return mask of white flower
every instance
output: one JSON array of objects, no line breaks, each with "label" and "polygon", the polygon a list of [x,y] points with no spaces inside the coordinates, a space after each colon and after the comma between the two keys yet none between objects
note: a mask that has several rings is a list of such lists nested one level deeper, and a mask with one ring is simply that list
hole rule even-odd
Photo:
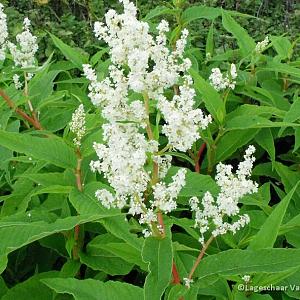
[{"label": "white flower", "polygon": [[147,156],[148,143],[143,134],[140,133],[137,127],[129,123],[122,124],[115,123],[113,124],[105,124],[103,127],[103,137],[107,144],[107,146],[100,144],[94,144],[94,148],[98,156],[100,163],[99,168],[104,175],[108,180],[112,187],[116,190],[117,194],[127,195],[129,196],[138,193],[143,193],[146,189],[150,179],[148,173],[145,171],[144,166],[146,162]]},{"label": "white flower", "polygon": [[179,87],[180,95],[175,95],[171,101],[168,101],[165,96],[160,96],[158,100],[158,107],[162,113],[167,123],[163,126],[162,131],[168,138],[169,144],[176,149],[184,152],[191,148],[195,141],[200,138],[200,129],[205,129],[212,120],[210,115],[205,117],[201,109],[193,109],[194,104],[195,90],[191,87],[192,79],[187,76],[184,85]]},{"label": "white flower", "polygon": [[[234,175],[232,172],[232,166],[219,163],[217,166],[216,182],[220,188],[220,191],[216,199],[212,196],[210,192],[206,192],[201,202],[203,208],[199,209],[199,200],[195,197],[190,199],[191,210],[195,212],[195,226],[199,227],[201,236],[199,241],[204,244],[204,233],[208,231],[211,225],[213,226],[212,235],[216,237],[216,236],[224,234],[229,231],[234,234],[251,221],[247,214],[239,215],[240,210],[238,206],[238,200],[247,194],[251,194],[257,192],[257,184],[250,179],[249,178],[255,159],[252,155],[255,150],[254,146],[249,146],[244,156],[244,160],[238,165],[238,169]],[[236,220],[230,223],[223,220],[225,216],[232,218],[236,216]]]},{"label": "white flower", "polygon": [[85,121],[86,114],[85,113],[83,104],[80,104],[79,106],[72,115],[72,119],[69,125],[70,125],[70,131],[74,133],[76,136],[73,140],[75,146],[80,147],[81,143],[81,141],[86,132]]},{"label": "white flower", "polygon": [[258,53],[262,53],[267,47],[269,43],[269,39],[267,35],[264,40],[260,42],[257,43],[255,48],[255,52]]},{"label": "white flower", "polygon": [[17,90],[22,88],[23,84],[24,83],[20,82],[20,76],[16,74],[13,75],[13,80],[15,87]]},{"label": "white flower", "polygon": [[[163,128],[164,134],[168,137],[170,145],[179,150],[186,151],[199,137],[199,130],[207,127],[212,117],[205,117],[200,109],[193,109],[195,92],[192,86],[192,79],[186,75],[191,63],[183,54],[187,43],[188,31],[184,30],[173,51],[168,48],[166,34],[169,30],[169,24],[164,20],[157,26],[158,34],[155,38],[149,33],[149,25],[145,22],[138,20],[136,16],[137,10],[133,3],[126,0],[120,0],[124,7],[123,13],[119,14],[114,10],[109,10],[105,16],[105,23],[95,22],[94,31],[97,38],[105,41],[108,45],[112,64],[109,68],[108,76],[99,82],[95,71],[88,65],[83,66],[84,73],[89,82],[89,96],[94,105],[100,108],[101,114],[106,123],[102,126],[103,132],[103,144],[94,143],[94,146],[98,159],[90,164],[92,171],[101,172],[114,190],[114,198],[110,197],[101,190],[96,194],[105,207],[117,207],[122,208],[129,205],[129,213],[133,215],[140,215],[140,223],[151,225],[157,222],[156,212],[161,211],[167,213],[177,208],[176,199],[185,182],[185,170],[180,170],[173,178],[173,182],[168,184],[157,182],[151,176],[155,171],[149,171],[149,164],[153,164],[158,171],[155,175],[159,181],[164,178],[171,164],[171,156],[160,157],[158,152],[159,144],[149,133],[149,110],[157,104],[154,100],[158,100],[157,108],[162,112],[166,122]],[[175,85],[179,85],[184,77],[184,84],[179,87],[180,95],[169,101],[164,97],[164,92]],[[154,198],[146,199],[149,195],[149,191],[153,191]],[[144,102],[140,100],[142,94]]]},{"label": "white flower", "polygon": [[193,279],[185,278],[183,278],[184,285],[188,288],[190,288],[191,283],[193,283]]},{"label": "white flower", "polygon": [[251,276],[249,275],[244,275],[242,278],[242,279],[245,283],[249,283],[251,279]]},{"label": "white flower", "polygon": [[224,76],[219,68],[213,68],[209,77],[210,83],[217,91],[221,91],[226,89],[229,88],[233,90],[235,87],[236,83],[235,79],[237,78],[237,73],[235,64],[231,64],[230,68],[230,72],[225,75]]},{"label": "white flower", "polygon": [[180,191],[185,184],[185,181],[186,169],[179,169],[179,170],[172,178],[173,181],[168,185],[164,183],[157,183],[157,184],[153,186],[153,191],[154,201],[152,201],[152,207],[155,207],[162,211],[166,213],[168,213],[176,209],[177,205],[176,200]]},{"label": "white flower", "polygon": [[3,10],[4,6],[0,2],[0,61],[2,61],[5,59],[6,41],[8,36],[7,21],[7,17]]},{"label": "white flower", "polygon": [[172,156],[168,155],[164,155],[166,156],[153,156],[153,161],[157,163],[158,165],[159,178],[162,179],[165,177],[168,171],[171,166],[171,164]]},{"label": "white flower", "polygon": [[29,28],[30,24],[30,20],[27,18],[25,18],[23,24],[23,32],[17,35],[16,38],[18,45],[16,45],[10,42],[8,42],[8,47],[13,57],[16,66],[27,67],[35,66],[34,65],[35,55],[38,49],[37,41],[36,37],[32,35]]},{"label": "white flower", "polygon": [[98,199],[104,207],[109,208],[116,207],[115,202],[115,198],[110,192],[105,189],[100,189],[102,190],[97,190],[95,194]]},{"label": "white flower", "polygon": [[152,232],[147,229],[144,229],[142,232],[142,233],[144,236],[146,238],[152,235]]}]

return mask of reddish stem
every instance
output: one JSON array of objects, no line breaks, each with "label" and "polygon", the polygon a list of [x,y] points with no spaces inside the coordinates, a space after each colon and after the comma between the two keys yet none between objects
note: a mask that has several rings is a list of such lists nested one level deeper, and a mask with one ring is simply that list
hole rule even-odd
[{"label": "reddish stem", "polygon": [[206,144],[204,143],[203,143],[200,148],[197,154],[197,156],[195,160],[195,172],[200,173],[201,166],[200,161],[206,148]]},{"label": "reddish stem", "polygon": [[76,225],[74,229],[74,236],[75,244],[73,248],[73,257],[74,259],[78,259],[79,245],[78,245],[80,230],[80,225]]},{"label": "reddish stem", "polygon": [[174,260],[172,266],[173,282],[175,284],[180,284],[181,282],[180,277],[175,263]]},{"label": "reddish stem", "polygon": [[11,109],[12,109],[19,115],[24,119],[28,121],[35,129],[39,130],[43,130],[43,129],[40,123],[37,119],[38,118],[33,118],[26,114],[22,109],[15,107],[15,105],[14,103],[6,93],[1,89],[0,90],[0,95]]},{"label": "reddish stem", "polygon": [[161,237],[164,238],[165,238],[165,226],[163,221],[163,217],[161,212],[158,212],[157,215],[157,219],[160,226]]}]

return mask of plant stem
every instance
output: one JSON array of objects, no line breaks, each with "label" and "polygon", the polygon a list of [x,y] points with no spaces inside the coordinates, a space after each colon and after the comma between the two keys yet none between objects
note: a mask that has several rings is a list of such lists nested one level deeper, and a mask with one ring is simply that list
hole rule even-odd
[{"label": "plant stem", "polygon": [[181,284],[181,282],[179,274],[175,263],[173,259],[172,269],[173,279],[173,283],[176,284]]},{"label": "plant stem", "polygon": [[[78,191],[81,192],[83,191],[83,188],[81,176],[81,168],[82,158],[79,146],[76,150],[77,162],[77,166],[75,170],[76,184]],[[72,253],[73,253],[73,258],[77,260],[79,258],[78,254],[80,249],[79,241],[80,229],[80,225],[76,225],[74,229],[74,245]]]},{"label": "plant stem", "polygon": [[0,95],[7,104],[9,108],[10,108],[13,110],[20,116],[25,120],[29,122],[35,129],[39,130],[43,130],[43,129],[39,121],[37,120],[36,120],[28,115],[21,109],[17,107],[16,107],[14,103],[6,93],[1,89],[0,90]]},{"label": "plant stem", "polygon": [[195,161],[195,172],[200,173],[201,166],[200,163],[200,159],[201,159],[203,154],[206,147],[206,143],[203,143],[200,148],[197,154]]},{"label": "plant stem", "polygon": [[208,165],[207,174],[211,175],[213,171],[215,156],[216,145],[213,143],[212,145],[208,145],[208,155],[207,153]]},{"label": "plant stem", "polygon": [[158,213],[157,211],[157,216],[158,222],[160,226],[161,237],[164,238],[165,238],[165,225],[164,225],[162,213],[159,211]]},{"label": "plant stem", "polygon": [[77,166],[75,171],[76,181],[77,188],[81,193],[83,190],[83,188],[81,178],[81,166],[82,160],[81,153],[79,148],[76,149],[77,162]]},{"label": "plant stem", "polygon": [[32,117],[35,121],[37,123],[39,123],[38,118],[37,118],[35,110],[34,111],[33,106],[29,98],[28,83],[27,74],[28,73],[24,72],[24,77],[25,81],[24,92],[25,97],[26,97],[30,112]]},{"label": "plant stem", "polygon": [[214,236],[211,236],[203,246],[203,247],[196,260],[188,276],[188,279],[192,279],[192,277],[195,271],[202,259],[207,249],[213,240],[214,238]]}]

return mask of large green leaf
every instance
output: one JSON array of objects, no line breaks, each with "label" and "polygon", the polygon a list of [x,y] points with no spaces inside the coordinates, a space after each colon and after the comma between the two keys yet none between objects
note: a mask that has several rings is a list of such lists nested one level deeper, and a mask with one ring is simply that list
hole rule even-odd
[{"label": "large green leaf", "polygon": [[64,293],[71,294],[77,300],[121,300],[139,300],[143,299],[143,290],[136,286],[129,284],[116,281],[117,282],[109,281],[104,283],[100,281],[92,279],[80,280],[72,278],[53,278],[49,279],[43,279],[42,282],[52,289],[58,293]]},{"label": "large green leaf", "polygon": [[[83,193],[79,192],[75,188],[71,191],[70,196],[70,201],[75,208],[79,214],[93,214],[97,212],[102,213],[111,211],[116,213],[120,211],[117,209],[111,209],[109,210],[102,206],[95,196],[96,189],[106,189],[111,190],[108,186],[99,182],[92,182],[86,185]],[[135,248],[136,249],[141,250],[142,246],[142,240],[138,239],[136,235],[130,232],[131,228],[127,221],[124,220],[124,215],[118,216],[117,216],[101,220],[100,221],[106,230]]]},{"label": "large green leaf", "polygon": [[86,249],[86,253],[81,253],[79,254],[81,262],[93,269],[102,271],[110,275],[124,275],[128,274],[131,270],[135,262],[128,262],[117,256],[109,251],[106,250],[106,245],[115,242],[119,242],[121,241],[110,234],[103,234],[98,236],[87,245]]},{"label": "large green leaf", "polygon": [[[300,119],[300,113],[299,115],[300,107],[300,98],[297,97],[290,107],[289,111],[286,114],[283,120],[285,122],[294,122]],[[285,128],[281,128],[278,134],[280,136],[281,136]]]},{"label": "large green leaf", "polygon": [[98,220],[102,218],[109,217],[116,214],[108,211],[108,212],[101,214],[86,215],[80,216],[69,217],[62,219],[57,219],[54,223],[43,221],[33,221],[29,215],[21,215],[18,218],[13,216],[0,222],[0,234],[1,238],[0,251],[0,273],[2,273],[6,266],[7,260],[7,255],[11,252],[26,245],[42,238],[58,232],[73,229],[76,225]]},{"label": "large green leaf", "polygon": [[256,44],[255,43],[253,39],[248,35],[247,31],[238,24],[227,12],[223,11],[222,14],[222,23],[225,29],[233,35],[236,39],[242,54],[245,56],[249,54],[250,52],[254,50]]},{"label": "large green leaf", "polygon": [[244,250],[235,249],[224,251],[214,255],[211,255],[203,259],[198,268],[196,269],[195,276],[199,278],[198,284],[201,284],[201,281],[207,279],[212,276],[219,275],[238,275],[262,273],[278,273],[297,268],[299,268],[300,258],[300,249],[282,249],[276,248],[274,249]]},{"label": "large green leaf", "polygon": [[46,161],[60,167],[65,168],[69,168],[76,169],[76,156],[73,149],[66,144],[61,138],[55,137],[38,137],[32,136],[28,134],[24,134],[8,132],[0,130],[0,145],[1,145],[9,149],[20,153],[24,153],[29,156],[42,160]]},{"label": "large green leaf", "polygon": [[[203,5],[195,5],[197,6],[188,7],[182,14],[181,18],[183,23],[187,23],[198,19],[205,18],[203,19],[213,20],[218,17],[222,15],[222,9],[220,8],[211,7]],[[235,15],[245,17],[252,17],[249,15],[244,14],[234,11],[226,11],[227,13],[231,15]]]},{"label": "large green leaf", "polygon": [[266,150],[270,157],[273,163],[275,160],[275,148],[274,141],[271,129],[269,128],[265,128],[261,130],[260,130],[258,134],[256,135],[255,139],[258,144],[264,149]]},{"label": "large green leaf", "polygon": [[231,119],[226,122],[226,130],[248,129],[253,128],[263,128],[284,127],[299,127],[300,125],[300,124],[298,124],[287,122],[277,122],[275,121],[273,122],[264,117],[258,116],[252,115],[254,116],[238,116]]},{"label": "large green leaf", "polygon": [[228,132],[221,137],[217,145],[216,158],[217,163],[226,159],[236,151],[253,139],[257,133],[258,133],[259,129],[253,128],[254,129],[234,130]]},{"label": "large green leaf", "polygon": [[77,49],[75,49],[66,44],[61,40],[59,38],[52,34],[50,34],[50,36],[54,43],[59,49],[66,58],[74,64],[77,68],[82,69],[82,65],[87,63],[88,61],[88,57]]},{"label": "large green leaf", "polygon": [[[300,180],[300,176],[299,172],[291,170],[288,166],[283,165],[282,163],[277,162],[276,161],[274,165],[276,171],[280,177],[282,183],[283,183],[286,193],[290,192],[298,182]],[[293,200],[297,207],[300,208],[300,191],[296,190],[294,194]]]},{"label": "large green leaf", "polygon": [[27,280],[16,285],[9,290],[0,300],[29,300],[27,299],[34,300],[53,300],[53,292],[50,288],[45,285],[40,281],[41,279],[57,277],[60,274],[56,271],[51,271],[53,272],[40,273],[31,277]]},{"label": "large green leaf", "polygon": [[93,239],[87,246],[87,254],[97,256],[110,254],[110,257],[117,257],[122,259],[131,264],[135,264],[139,266],[144,270],[147,270],[147,264],[143,261],[141,256],[141,252],[132,246],[125,243],[120,239],[113,236],[109,234],[102,234]]},{"label": "large green leaf", "polygon": [[147,22],[148,21],[154,18],[156,18],[162,15],[176,14],[175,13],[177,12],[173,9],[169,8],[165,6],[157,6],[153,9],[151,9],[143,19],[143,20]]},{"label": "large green leaf", "polygon": [[168,236],[163,239],[159,239],[154,237],[150,237],[145,240],[143,247],[142,254],[143,259],[148,265],[149,272],[146,278],[144,286],[144,300],[158,300],[162,299],[162,295],[169,284],[171,278],[173,257],[172,252],[173,252],[171,239]]},{"label": "large green leaf", "polygon": [[195,6],[187,8],[182,14],[182,19],[184,23],[187,23],[197,19],[203,18],[211,20],[213,20],[219,16],[221,15],[221,9],[212,7],[209,7],[202,5],[198,6]]},{"label": "large green leaf", "polygon": [[258,72],[261,70],[265,70],[283,73],[283,74],[287,74],[300,78],[300,72],[299,68],[292,66],[289,65],[285,63],[280,63],[275,61],[272,61],[268,62],[267,66],[262,67],[257,69],[257,73]]},{"label": "large green leaf", "polygon": [[190,69],[190,73],[194,80],[195,86],[197,90],[201,93],[206,107],[215,120],[216,120],[220,123],[222,123],[225,117],[226,112],[224,103],[221,98],[217,91],[207,82],[194,70]]},{"label": "large green leaf", "polygon": [[262,249],[271,247],[272,248],[274,244],[279,233],[280,226],[285,215],[288,206],[292,197],[300,182],[300,180],[294,187],[281,201],[272,212],[256,235],[254,237],[250,243],[248,248],[252,250]]}]

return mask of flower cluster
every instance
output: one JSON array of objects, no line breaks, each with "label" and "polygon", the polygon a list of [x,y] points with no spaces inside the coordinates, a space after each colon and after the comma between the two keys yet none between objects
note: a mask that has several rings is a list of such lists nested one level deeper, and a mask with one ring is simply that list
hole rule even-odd
[{"label": "flower cluster", "polygon": [[[164,20],[158,25],[157,29],[159,33],[155,40],[149,33],[149,25],[145,22],[137,20],[136,15],[136,7],[127,0],[120,0],[124,6],[124,14],[117,14],[115,10],[109,10],[105,16],[106,25],[100,22],[96,22],[94,29],[96,36],[101,40],[103,39],[109,46],[112,63],[116,66],[120,67],[124,65],[128,66],[130,70],[127,79],[129,88],[136,92],[142,93],[146,92],[149,96],[154,98],[163,93],[164,89],[172,86],[177,83],[180,76],[179,73],[184,72],[190,67],[191,63],[189,59],[183,59],[183,52],[187,42],[188,30],[183,30],[181,38],[177,42],[174,52],[170,52],[166,45],[166,34],[169,30],[168,23]],[[152,62],[151,69],[149,63]]]},{"label": "flower cluster", "polygon": [[74,133],[75,134],[75,138],[73,140],[75,146],[80,147],[81,145],[81,141],[86,132],[85,121],[86,123],[85,117],[86,119],[86,115],[85,113],[83,104],[80,104],[79,106],[72,115],[72,119],[69,125],[70,125],[70,131]]},{"label": "flower cluster", "polygon": [[[236,174],[233,174],[231,165],[218,164],[217,169],[216,181],[220,189],[217,199],[214,199],[210,192],[206,192],[201,202],[202,206],[201,210],[199,206],[199,199],[195,197],[190,198],[190,204],[191,208],[195,213],[195,226],[200,228],[200,242],[204,244],[204,234],[213,226],[212,235],[215,237],[226,233],[229,231],[235,234],[238,230],[246,225],[250,220],[248,214],[239,215],[239,210],[238,203],[239,199],[245,195],[257,192],[257,184],[250,179],[249,179],[255,159],[252,155],[255,151],[254,146],[249,146],[244,156],[244,161],[240,162],[237,169]],[[226,219],[236,217],[239,219],[230,223],[224,219],[226,216]]]},{"label": "flower cluster", "polygon": [[6,14],[3,11],[4,6],[0,2],[0,61],[3,61],[5,58],[6,42],[8,35],[7,22],[7,18]]},{"label": "flower cluster", "polygon": [[199,128],[205,129],[212,120],[210,115],[205,117],[201,109],[193,109],[195,93],[195,90],[191,87],[192,83],[192,80],[190,76],[185,76],[185,80],[183,85],[179,87],[180,94],[173,97],[172,101],[168,101],[165,96],[161,95],[158,100],[158,107],[164,116],[166,122],[161,131],[168,137],[169,143],[172,146],[176,149],[184,152],[191,148],[194,141],[200,138]]},{"label": "flower cluster", "polygon": [[27,67],[35,66],[34,65],[35,57],[35,53],[38,51],[37,38],[33,36],[29,29],[30,25],[30,20],[27,18],[25,18],[23,24],[23,32],[19,33],[16,37],[17,45],[11,42],[8,42],[7,45],[13,57],[16,66]]},{"label": "flower cluster", "polygon": [[264,40],[260,42],[257,43],[255,48],[255,52],[258,53],[262,53],[267,47],[269,43],[269,39],[267,35]]},{"label": "flower cluster", "polygon": [[217,91],[221,91],[226,89],[228,88],[233,90],[235,87],[236,83],[235,79],[237,78],[237,73],[235,64],[231,64],[230,71],[225,75],[224,76],[219,68],[213,68],[210,76],[209,77],[210,83]]},{"label": "flower cluster", "polygon": [[[173,182],[169,184],[160,182],[165,176],[171,164],[171,157],[159,152],[159,143],[155,139],[149,120],[149,107],[157,104],[156,109],[160,110],[166,123],[163,127],[163,133],[168,137],[168,147],[183,151],[187,151],[200,136],[199,131],[206,128],[211,121],[211,116],[205,117],[201,109],[193,109],[195,93],[191,77],[186,74],[191,62],[183,56],[187,40],[188,32],[185,28],[172,51],[168,48],[166,34],[169,30],[169,24],[163,20],[157,27],[158,35],[154,38],[149,32],[149,25],[136,19],[136,7],[127,0],[120,0],[124,6],[124,12],[120,14],[113,10],[109,10],[105,16],[106,25],[96,21],[94,29],[96,37],[105,41],[109,45],[112,64],[109,68],[109,75],[102,82],[98,81],[95,71],[88,65],[83,66],[85,76],[90,81],[89,90],[89,95],[94,105],[101,107],[101,113],[107,123],[103,125],[103,136],[104,144],[95,143],[94,146],[98,159],[90,164],[92,170],[102,173],[108,181],[113,190],[98,190],[95,195],[103,205],[108,208],[114,207],[121,208],[129,205],[129,213],[133,215],[140,215],[140,223],[147,224],[152,228],[153,222],[157,222],[156,211],[168,213],[176,208],[176,199],[185,182],[185,170],[181,169],[173,177]],[[179,93],[169,100],[164,95],[165,90],[178,84]],[[143,101],[133,96],[137,93],[143,95]],[[152,173],[146,166],[153,166]],[[149,231],[145,231],[145,235],[149,235]]]},{"label": "flower cluster", "polygon": [[20,80],[20,76],[18,74],[14,74],[13,77],[13,81],[16,89],[18,90],[22,88],[23,86],[23,84]]}]

